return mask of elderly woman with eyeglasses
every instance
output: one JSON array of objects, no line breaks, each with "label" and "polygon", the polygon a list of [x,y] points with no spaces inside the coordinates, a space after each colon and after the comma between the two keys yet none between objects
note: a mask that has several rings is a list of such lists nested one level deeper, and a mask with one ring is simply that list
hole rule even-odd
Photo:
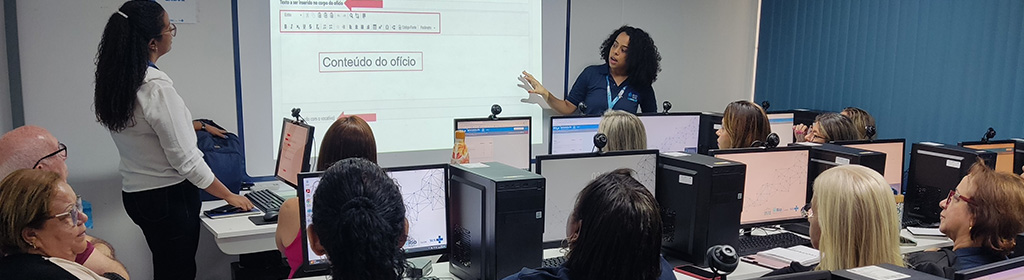
[{"label": "elderly woman with eyeglasses", "polygon": [[85,222],[88,218],[82,211],[81,197],[77,196],[73,189],[56,173],[37,169],[21,169],[12,173],[0,181],[0,249],[7,254],[0,258],[0,274],[5,279],[122,279],[121,275],[107,273],[102,276],[75,262],[76,255],[81,253],[87,249]]},{"label": "elderly woman with eyeglasses", "polygon": [[[941,209],[939,230],[953,241],[952,251],[955,255],[950,268],[935,269],[935,263],[921,262],[925,259],[912,255],[907,259],[916,269],[935,274],[945,274],[951,276],[952,272],[971,268],[1006,259],[1015,246],[1015,237],[1024,231],[1024,179],[1011,173],[994,171],[980,160],[972,166],[970,171],[939,205]],[[937,264],[941,267],[946,264]]]}]

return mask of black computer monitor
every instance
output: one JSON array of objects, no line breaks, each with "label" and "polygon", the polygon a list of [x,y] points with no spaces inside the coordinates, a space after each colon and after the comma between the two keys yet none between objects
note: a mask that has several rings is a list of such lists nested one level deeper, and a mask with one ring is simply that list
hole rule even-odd
[{"label": "black computer monitor", "polygon": [[597,132],[601,117],[599,116],[552,116],[550,119],[550,126],[549,154],[554,155],[561,154],[582,153],[595,151],[593,137]]},{"label": "black computer monitor", "polygon": [[746,171],[743,195],[743,208],[741,213],[740,224],[744,227],[752,227],[793,223],[805,221],[800,210],[810,199],[809,182],[810,168],[810,146],[790,146],[769,149],[759,148],[730,149],[726,150],[715,150],[709,151],[713,156],[746,164]]},{"label": "black computer monitor", "polygon": [[[445,194],[447,186],[447,164],[399,167],[385,169],[388,175],[400,186],[406,210],[406,218],[409,222],[409,233],[407,241],[402,247],[408,257],[412,257],[441,254],[445,252],[447,245],[447,199]],[[306,230],[312,222],[312,213],[313,197],[319,184],[323,172],[299,173],[298,178],[302,182],[300,194],[300,213],[303,224],[300,234],[308,236]],[[305,271],[316,271],[325,270],[329,265],[326,256],[318,256],[309,249],[309,242],[308,237],[303,239],[303,265],[306,266]]]},{"label": "black computer monitor", "polygon": [[780,141],[778,146],[786,146],[795,141],[793,130],[794,122],[794,113],[790,112],[782,112],[780,113],[769,113],[767,114],[770,124],[771,132],[776,133],[779,137]]},{"label": "black computer monitor", "polygon": [[284,118],[282,126],[282,131],[279,143],[278,154],[275,169],[275,177],[289,185],[295,188],[299,188],[299,183],[297,175],[302,172],[310,172],[310,160],[312,147],[314,127],[307,124]]},{"label": "black computer monitor", "polygon": [[516,117],[493,119],[486,118],[464,119],[454,119],[455,130],[462,130],[466,132],[465,142],[469,150],[470,163],[489,162],[501,162],[511,166],[528,170],[530,166],[530,158],[532,153],[531,134],[531,117]]},{"label": "black computer monitor", "polygon": [[870,150],[861,149],[852,147],[826,143],[822,144],[806,142],[793,145],[807,145],[812,147],[810,156],[811,164],[811,173],[809,178],[811,183],[822,173],[830,168],[843,165],[854,164],[865,166],[879,173],[884,175],[887,154]]},{"label": "black computer monitor", "polygon": [[654,195],[655,187],[657,163],[657,150],[638,150],[636,151],[622,151],[602,153],[593,153],[554,155],[542,155],[536,157],[536,172],[546,178],[545,198],[545,205],[546,213],[543,239],[545,248],[556,248],[566,236],[566,223],[575,205],[577,194],[592,180],[600,174],[622,168],[629,168],[635,171],[634,177]]},{"label": "black computer monitor", "polygon": [[834,142],[834,144],[861,149],[884,153],[886,154],[886,161],[883,176],[889,185],[895,190],[899,190],[900,193],[904,192],[903,185],[904,164],[905,150],[905,139],[881,139],[877,140],[862,140]]},{"label": "black computer monitor", "polygon": [[1018,154],[1024,153],[1024,140],[1016,140],[1011,139],[1007,140],[993,140],[985,142],[978,141],[970,142],[962,142],[958,143],[959,146],[978,150],[986,150],[997,154],[995,165],[995,171],[1009,172],[1016,174],[1021,174],[1021,166],[1024,165],[1024,158],[1019,158]]},{"label": "black computer monitor", "polygon": [[987,165],[994,168],[996,154],[988,151],[970,149],[962,147],[931,142],[922,142],[912,144],[910,155],[910,164],[907,187],[905,198],[904,225],[933,226],[938,224],[940,209],[938,202],[947,197],[950,191],[954,189],[968,172],[978,158],[984,159]]},{"label": "black computer monitor", "polygon": [[678,151],[690,153],[697,153],[700,130],[700,113],[689,113],[682,112],[678,113],[656,113],[640,115],[638,116],[644,125],[647,137],[647,149],[656,149],[664,152],[673,151]]},{"label": "black computer monitor", "polygon": [[968,280],[975,279],[998,280],[1024,279],[1024,258],[1018,257],[984,265],[968,269],[955,272],[954,276],[954,280]]},{"label": "black computer monitor", "polygon": [[708,155],[709,150],[718,149],[718,141],[717,131],[722,127],[723,117],[723,113],[703,112],[700,117],[700,130],[701,132],[698,137],[698,153],[701,154]]}]

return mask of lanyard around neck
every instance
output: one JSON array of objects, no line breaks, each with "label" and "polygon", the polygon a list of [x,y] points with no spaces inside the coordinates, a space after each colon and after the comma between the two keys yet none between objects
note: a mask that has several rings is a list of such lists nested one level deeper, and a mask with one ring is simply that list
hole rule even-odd
[{"label": "lanyard around neck", "polygon": [[610,75],[606,77],[606,85],[607,95],[608,109],[613,109],[613,107],[620,99],[623,95],[627,87],[628,86],[623,86],[620,90],[617,96],[613,99],[612,100],[612,95],[610,87],[611,82],[611,78]]}]

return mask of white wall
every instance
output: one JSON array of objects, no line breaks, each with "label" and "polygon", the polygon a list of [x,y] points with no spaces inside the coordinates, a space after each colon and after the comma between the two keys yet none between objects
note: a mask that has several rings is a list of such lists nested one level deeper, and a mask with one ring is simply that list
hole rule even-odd
[{"label": "white wall", "polygon": [[[90,234],[106,239],[116,246],[119,259],[125,263],[133,276],[145,279],[151,275],[150,254],[141,233],[124,212],[120,197],[120,176],[117,172],[119,157],[107,131],[96,122],[92,109],[94,59],[97,45],[106,20],[123,1],[119,0],[63,1],[59,0],[17,1],[26,123],[46,127],[69,146],[69,181],[79,194],[93,203],[95,228]],[[572,1],[570,84],[586,65],[599,63],[597,48],[606,35],[621,24],[630,24],[642,28],[652,34],[664,58],[662,64],[663,71],[654,85],[660,100],[672,100],[675,111],[721,111],[728,102],[740,99],[749,99],[753,72],[753,56],[757,0],[734,1],[664,0],[653,2],[617,0]],[[213,119],[233,131],[237,131],[235,106],[230,1],[199,1],[199,24],[181,24],[171,52],[157,64],[173,78],[176,87],[195,117]],[[197,260],[200,279],[229,279],[228,263],[238,257],[224,255],[216,247],[209,232],[203,229]],[[0,59],[0,92],[8,93],[6,56]],[[562,60],[545,58],[545,73],[561,73]],[[0,94],[0,113],[9,113],[8,97]],[[562,88],[561,81],[553,81],[546,75],[545,84],[554,90]],[[0,123],[10,123],[9,117],[0,115]],[[559,36],[544,35],[545,40],[557,40]]]},{"label": "white wall", "polygon": [[672,111],[710,111],[721,112],[729,102],[751,98],[758,0],[730,1],[685,0],[630,1],[626,0],[589,0],[571,2],[570,32],[569,87],[585,66],[604,63],[599,56],[600,45],[612,31],[623,25],[629,25],[643,29],[651,35],[662,56],[661,66],[662,71],[653,85],[661,112],[661,101],[668,100],[673,104]]},{"label": "white wall", "polygon": [[[94,227],[89,234],[109,240],[117,250],[118,258],[126,264],[131,274],[142,279],[151,278],[151,257],[140,230],[126,215],[122,207],[120,176],[117,171],[119,158],[108,132],[94,120],[93,107],[94,56],[106,21],[124,1],[118,0],[65,1],[57,0],[17,1],[26,123],[45,127],[69,147],[69,182],[83,198],[93,203]],[[235,101],[230,1],[199,1],[199,24],[180,24],[171,51],[156,63],[173,78],[176,88],[196,118],[212,118],[232,131],[236,129]],[[206,229],[197,258],[200,271],[200,279],[229,279],[228,261],[235,258],[220,253]]]}]

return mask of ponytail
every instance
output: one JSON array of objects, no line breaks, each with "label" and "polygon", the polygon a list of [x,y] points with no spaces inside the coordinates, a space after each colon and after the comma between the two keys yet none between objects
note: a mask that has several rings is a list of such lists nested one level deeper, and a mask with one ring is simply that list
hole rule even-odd
[{"label": "ponytail", "polygon": [[360,158],[349,158],[337,162],[324,173],[314,197],[316,202],[313,207],[313,229],[319,237],[331,263],[331,275],[337,279],[382,279],[392,280],[401,279],[405,269],[405,259],[400,242],[405,239],[405,207],[399,186],[378,167],[370,161]]},{"label": "ponytail", "polygon": [[119,132],[135,124],[134,114],[137,92],[144,80],[150,55],[148,45],[151,39],[158,38],[165,27],[163,23],[164,10],[158,3],[149,1],[130,1],[125,3],[115,12],[111,13],[102,35],[95,61],[96,65],[95,79],[94,102],[96,118],[109,130]]}]

